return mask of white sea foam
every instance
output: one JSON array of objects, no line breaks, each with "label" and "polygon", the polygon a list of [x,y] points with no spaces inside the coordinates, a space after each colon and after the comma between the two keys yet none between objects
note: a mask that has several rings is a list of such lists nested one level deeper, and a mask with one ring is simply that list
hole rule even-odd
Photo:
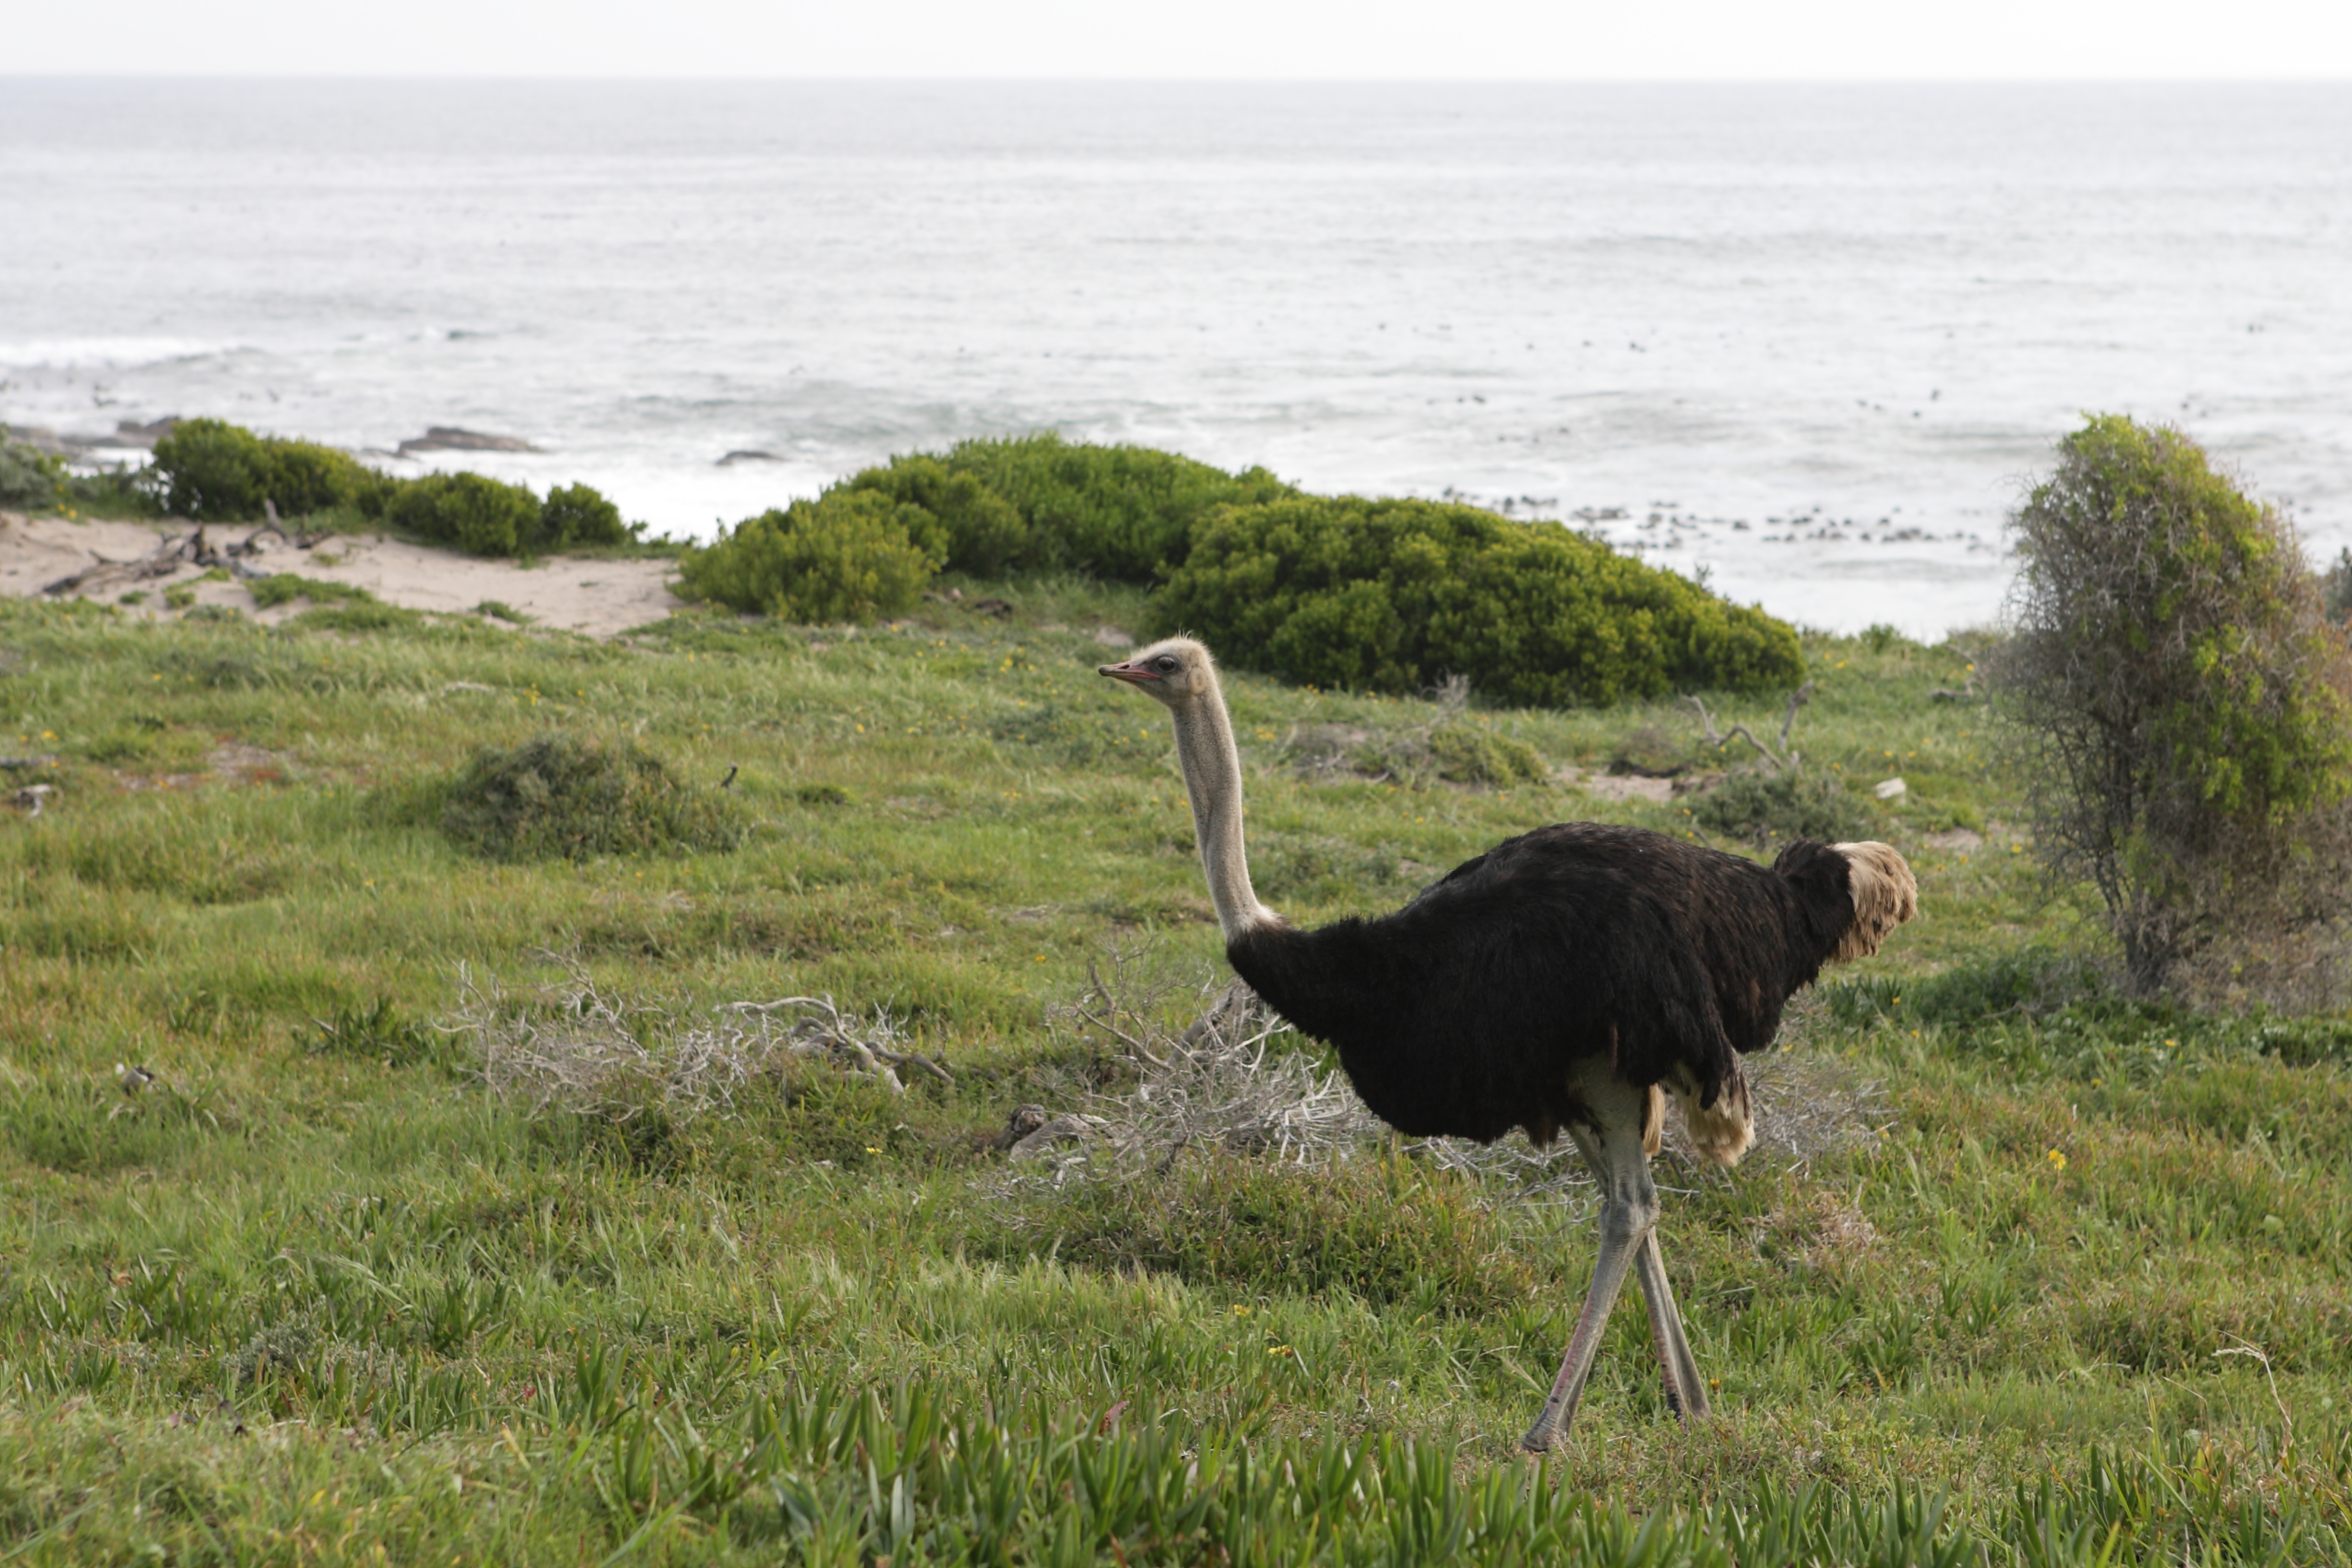
[{"label": "white sea foam", "polygon": [[[15,80],[1,96],[0,419],[86,431],[183,413],[383,451],[436,424],[526,437],[543,455],[435,454],[539,484],[584,478],[659,530],[700,534],[896,452],[1032,428],[1168,446],[1229,468],[1258,463],[1318,489],[1465,496],[1579,524],[1796,619],[1933,633],[1994,615],[2008,574],[2000,522],[2054,439],[2090,408],[2177,420],[2297,514],[2323,552],[2352,541],[2352,292],[2341,285],[2352,207],[2352,97],[2333,87],[1689,88],[837,84],[105,83]],[[718,467],[736,448],[782,459]]]}]

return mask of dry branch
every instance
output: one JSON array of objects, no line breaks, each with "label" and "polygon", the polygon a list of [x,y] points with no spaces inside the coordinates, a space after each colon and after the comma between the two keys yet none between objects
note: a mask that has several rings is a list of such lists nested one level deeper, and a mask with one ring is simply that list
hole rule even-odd
[{"label": "dry branch", "polygon": [[1719,750],[1735,739],[1744,740],[1765,758],[1778,772],[1794,769],[1801,761],[1801,754],[1789,748],[1797,710],[1809,700],[1815,684],[1809,680],[1791,694],[1779,735],[1780,749],[1778,752],[1756,737],[1745,724],[1734,725],[1729,731],[1718,734],[1714,719],[1700,698],[1694,694],[1684,699],[1696,710],[1703,721],[1706,741]]},{"label": "dry branch", "polygon": [[885,1082],[895,1094],[906,1092],[894,1067],[917,1067],[951,1084],[949,1070],[929,1057],[905,1049],[903,1026],[886,1008],[867,1016],[843,1011],[830,995],[719,1005],[708,1023],[688,1023],[677,1014],[604,993],[578,965],[557,958],[568,973],[566,981],[521,999],[510,996],[496,979],[460,970],[460,1000],[449,1030],[472,1035],[484,1081],[499,1098],[521,1100],[535,1111],[552,1106],[624,1120],[656,1108],[677,1119],[732,1110],[736,1095],[756,1081],[782,1078],[793,1060],[815,1058]]}]

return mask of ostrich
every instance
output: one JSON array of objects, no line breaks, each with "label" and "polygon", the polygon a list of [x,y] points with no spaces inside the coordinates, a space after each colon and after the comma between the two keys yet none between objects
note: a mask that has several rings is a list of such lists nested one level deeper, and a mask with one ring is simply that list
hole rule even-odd
[{"label": "ostrich", "polygon": [[1305,1033],[1331,1044],[1367,1107],[1405,1134],[1494,1140],[1517,1125],[1539,1147],[1565,1130],[1593,1170],[1602,1196],[1599,1252],[1591,1284],[1556,1381],[1523,1446],[1541,1453],[1566,1433],[1628,1268],[1643,1289],[1670,1407],[1689,1422],[1709,1409],[1661,1259],[1649,1158],[1659,1150],[1664,1093],[1675,1097],[1693,1145],[1717,1163],[1736,1163],[1752,1141],[1752,1113],[1739,1057],[1770,1042],[1786,999],[1827,963],[1866,956],[1916,910],[1915,879],[1904,859],[1885,843],[1791,844],[1770,868],[1643,829],[1593,823],[1554,824],[1508,840],[1455,868],[1392,914],[1297,930],[1257,900],[1244,863],[1241,767],[1213,662],[1201,643],[1175,637],[1098,671],[1138,687],[1169,709],[1211,896],[1233,968],[1274,1009]]}]

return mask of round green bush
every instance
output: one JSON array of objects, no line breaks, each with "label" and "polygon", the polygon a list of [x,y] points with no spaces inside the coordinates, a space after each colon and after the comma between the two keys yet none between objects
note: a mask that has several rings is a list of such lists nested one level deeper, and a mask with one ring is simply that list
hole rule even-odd
[{"label": "round green bush", "polygon": [[0,507],[26,510],[51,506],[59,498],[66,475],[64,459],[0,434]]},{"label": "round green bush", "polygon": [[356,504],[363,493],[381,484],[383,479],[344,451],[309,441],[263,438],[265,467],[262,481],[266,498],[273,501],[283,517],[299,517]]},{"label": "round green bush", "polygon": [[709,546],[685,552],[680,565],[680,596],[797,622],[816,624],[866,620],[906,612],[937,568],[935,558],[915,541],[914,531],[934,528],[931,513],[874,490],[849,489],[747,519]]},{"label": "round green bush", "polygon": [[260,438],[244,428],[215,418],[183,419],[155,444],[152,465],[162,484],[162,499],[168,512],[201,521],[242,521],[260,517],[269,476],[269,456]]},{"label": "round green bush", "polygon": [[996,576],[1028,554],[1029,528],[1016,508],[971,472],[950,472],[939,459],[925,456],[901,458],[853,477],[846,488],[871,491],[921,511],[924,517],[908,519],[910,536],[942,565],[982,576]]},{"label": "round green bush", "polygon": [[205,521],[252,521],[264,515],[264,501],[273,502],[282,517],[293,518],[349,507],[377,512],[392,482],[343,451],[314,442],[259,436],[226,421],[205,418],[181,421],[155,444],[152,468],[167,511]]},{"label": "round green bush", "polygon": [[468,553],[488,556],[511,556],[536,543],[541,510],[540,501],[527,487],[507,484],[470,471],[432,475],[402,485],[385,512],[391,523],[434,541],[452,544]]},{"label": "round green bush", "polygon": [[1803,837],[1833,844],[1866,837],[1870,825],[1864,811],[1838,777],[1822,773],[1743,769],[1733,772],[1712,789],[1700,795],[1692,809],[1694,820],[1705,830],[1761,843]]},{"label": "round green bush", "polygon": [[594,489],[582,482],[551,489],[541,510],[535,542],[545,548],[560,550],[577,546],[614,545],[629,542],[638,531],[625,523],[617,507]]},{"label": "round green bush", "polygon": [[1164,630],[1191,630],[1235,663],[1309,685],[1396,693],[1416,692],[1451,673],[1465,676],[1489,700],[1526,705],[1602,704],[1701,689],[1755,691],[1801,681],[1803,659],[1794,630],[1756,609],[1733,606],[1679,577],[1642,564],[1558,525],[1519,522],[1475,508],[1423,501],[1299,497],[1216,511],[1195,530],[1190,552],[1160,595],[1155,613]]},{"label": "round green bush", "polygon": [[941,457],[908,456],[852,477],[845,488],[871,489],[923,509],[936,518],[947,546],[940,557],[947,567],[984,576],[1013,570],[1063,569],[1119,581],[1151,583],[1185,559],[1195,524],[1217,506],[1264,501],[1297,493],[1262,468],[1234,475],[1177,454],[1133,446],[1070,443],[1047,431],[1012,438],[965,440]]},{"label": "round green bush", "polygon": [[658,759],[626,740],[610,743],[551,733],[514,747],[482,749],[448,787],[440,817],[443,832],[487,858],[515,860],[663,851],[732,849],[741,839],[742,827],[731,799],[714,788],[694,789],[673,778]]}]

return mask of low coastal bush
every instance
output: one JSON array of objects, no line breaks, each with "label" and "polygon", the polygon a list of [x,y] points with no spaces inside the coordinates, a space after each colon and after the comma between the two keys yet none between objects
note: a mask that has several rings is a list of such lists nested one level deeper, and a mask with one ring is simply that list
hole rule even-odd
[{"label": "low coastal bush", "polygon": [[680,596],[805,623],[859,621],[901,614],[913,605],[923,585],[939,568],[940,533],[932,513],[871,489],[838,489],[815,500],[803,500],[744,521],[707,547],[688,550],[680,559]]},{"label": "low coastal bush", "polygon": [[643,524],[625,524],[616,505],[584,482],[551,489],[543,503],[528,486],[510,484],[471,472],[462,471],[394,482],[385,516],[395,526],[476,555],[504,556],[629,543],[643,531]]},{"label": "low coastal bush", "polygon": [[1835,775],[1811,772],[1745,769],[1734,772],[1698,798],[1692,809],[1693,818],[1704,830],[1763,844],[1802,837],[1832,844],[1868,837],[1869,822],[1861,805]]},{"label": "low coastal bush", "polygon": [[1386,693],[1413,693],[1449,675],[1465,675],[1486,698],[1507,703],[1547,706],[1597,705],[1702,688],[1753,692],[1802,679],[1802,653],[1793,630],[1758,609],[1731,605],[1685,580],[1613,552],[1603,543],[1552,525],[1518,522],[1476,508],[1415,500],[1304,497],[1218,510],[1196,529],[1191,551],[1157,601],[1161,626],[1192,630],[1231,661],[1307,684]]},{"label": "low coastal bush", "polygon": [[54,504],[61,494],[67,474],[64,460],[37,447],[0,435],[0,507],[29,511]]},{"label": "low coastal bush", "polygon": [[542,548],[553,550],[625,544],[643,531],[643,525],[625,524],[616,505],[584,482],[551,489],[541,506],[534,543]]},{"label": "low coastal bush", "polygon": [[740,841],[742,827],[730,799],[714,789],[695,789],[676,779],[657,758],[630,742],[608,742],[551,733],[511,748],[484,748],[448,787],[439,818],[444,833],[487,858],[514,861],[650,852],[731,849]]},{"label": "low coastal bush", "polygon": [[541,503],[527,487],[509,484],[476,473],[461,472],[427,476],[403,485],[387,510],[388,521],[402,529],[476,555],[506,556],[521,552],[538,542]]},{"label": "low coastal bush", "polygon": [[342,450],[312,442],[257,435],[241,426],[209,418],[181,421],[157,443],[147,480],[167,511],[205,521],[247,521],[263,517],[267,501],[289,519],[338,511],[383,521],[425,538],[483,556],[630,543],[645,525],[625,523],[613,502],[585,483],[556,488],[542,503],[530,489],[470,473],[436,474],[408,481],[379,473]]},{"label": "low coastal bush", "polygon": [[204,521],[249,521],[264,516],[265,502],[274,503],[282,516],[296,517],[350,507],[367,516],[380,515],[394,482],[336,448],[308,441],[263,437],[217,418],[184,419],[156,442],[152,474],[167,510]]},{"label": "low coastal bush", "polygon": [[871,489],[923,507],[940,519],[950,539],[944,566],[985,576],[1007,570],[1066,569],[1110,580],[1151,583],[1184,561],[1197,523],[1217,506],[1259,503],[1298,493],[1261,467],[1234,475],[1177,454],[1127,445],[1073,444],[1050,432],[1014,437],[965,441],[940,457],[908,456],[852,477],[846,488]]}]

